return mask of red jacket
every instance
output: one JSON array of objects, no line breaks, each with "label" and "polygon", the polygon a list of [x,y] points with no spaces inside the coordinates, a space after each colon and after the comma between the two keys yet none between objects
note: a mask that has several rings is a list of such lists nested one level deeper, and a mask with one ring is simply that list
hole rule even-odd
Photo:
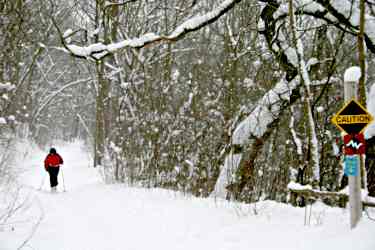
[{"label": "red jacket", "polygon": [[60,164],[63,164],[63,160],[61,156],[60,155],[56,153],[57,154],[48,154],[44,162],[45,168],[47,169],[49,167],[59,167]]}]

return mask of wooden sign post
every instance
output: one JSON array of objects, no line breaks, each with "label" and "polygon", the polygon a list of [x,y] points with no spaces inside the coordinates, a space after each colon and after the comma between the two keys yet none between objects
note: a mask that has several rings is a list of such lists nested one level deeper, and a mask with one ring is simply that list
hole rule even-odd
[{"label": "wooden sign post", "polygon": [[348,175],[349,183],[349,195],[350,217],[350,222],[351,228],[354,228],[358,223],[362,216],[361,178],[360,165],[357,157],[364,153],[364,139],[362,140],[363,135],[361,135],[365,128],[374,118],[368,113],[366,109],[357,102],[357,82],[353,81],[346,81],[344,84],[344,94],[346,105],[332,118],[332,122],[342,131],[347,134],[345,138],[345,156],[346,174]]}]

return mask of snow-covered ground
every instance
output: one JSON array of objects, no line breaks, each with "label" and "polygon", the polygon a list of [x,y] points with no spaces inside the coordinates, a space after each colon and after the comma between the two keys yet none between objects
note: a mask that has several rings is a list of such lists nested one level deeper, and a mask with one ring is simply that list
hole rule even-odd
[{"label": "snow-covered ground", "polygon": [[[41,191],[37,190],[46,174],[41,166],[46,153],[35,150],[18,164],[24,171],[18,180],[24,185],[23,197],[28,194],[28,205],[5,225],[0,225],[0,250],[17,250],[25,240],[30,239],[21,249],[49,250],[190,250],[196,249],[215,250],[269,250],[273,249],[298,250],[306,249],[375,250],[375,221],[371,221],[365,214],[358,227],[353,230],[349,230],[349,215],[347,210],[332,208],[319,204],[313,205],[309,227],[304,225],[304,209],[268,201],[247,205],[211,199],[200,199],[161,189],[146,189],[116,185],[104,185],[97,171],[89,166],[90,159],[79,142],[55,147],[65,160],[63,172],[67,192],[63,192],[63,183],[60,175],[59,193],[55,194],[49,193],[47,178]],[[375,210],[370,212],[375,216]]]}]

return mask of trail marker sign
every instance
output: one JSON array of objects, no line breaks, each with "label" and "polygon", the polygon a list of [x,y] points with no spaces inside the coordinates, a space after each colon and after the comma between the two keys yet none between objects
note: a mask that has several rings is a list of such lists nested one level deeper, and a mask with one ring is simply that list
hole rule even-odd
[{"label": "trail marker sign", "polygon": [[364,154],[366,153],[366,149],[365,147],[366,143],[363,132],[359,134],[348,134],[344,136],[345,154],[346,155],[353,155]]},{"label": "trail marker sign", "polygon": [[372,116],[363,106],[354,99],[352,99],[342,108],[335,114],[331,120],[333,124],[334,124],[341,130],[349,134],[356,134],[363,133],[364,129],[372,122],[374,118]]},{"label": "trail marker sign", "polygon": [[344,166],[345,166],[344,170],[344,174],[347,176],[358,176],[359,172],[359,157],[356,155],[348,155],[350,156],[345,156],[344,161]]}]

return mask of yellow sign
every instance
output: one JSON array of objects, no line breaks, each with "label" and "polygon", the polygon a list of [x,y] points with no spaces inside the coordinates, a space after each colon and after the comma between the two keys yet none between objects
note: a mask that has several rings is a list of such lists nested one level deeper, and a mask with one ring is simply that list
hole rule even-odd
[{"label": "yellow sign", "polygon": [[373,121],[373,117],[363,106],[354,99],[352,99],[342,108],[340,110],[337,114],[335,114],[331,120],[333,124],[334,124],[341,130],[349,134],[356,134],[363,133],[364,129]]}]

